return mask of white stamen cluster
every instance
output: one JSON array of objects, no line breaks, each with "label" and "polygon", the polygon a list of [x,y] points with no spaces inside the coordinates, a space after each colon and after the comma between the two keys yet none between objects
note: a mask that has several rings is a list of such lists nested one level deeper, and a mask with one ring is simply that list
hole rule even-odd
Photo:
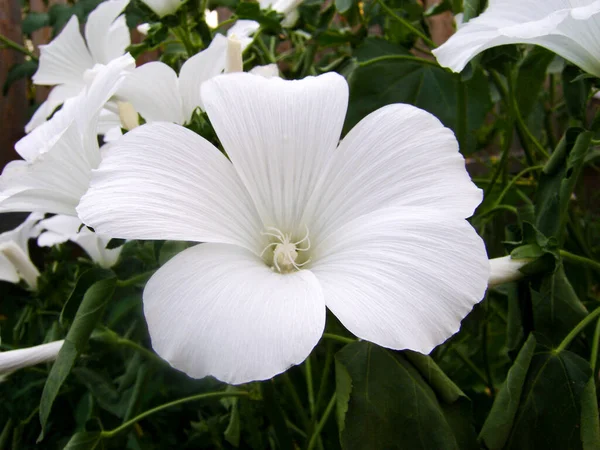
[{"label": "white stamen cluster", "polygon": [[[303,266],[309,263],[311,259],[309,258],[305,261],[301,263],[296,262],[298,257],[298,252],[306,252],[310,250],[311,246],[308,227],[306,227],[306,234],[302,239],[296,242],[292,242],[291,234],[285,234],[277,228],[273,227],[266,227],[267,231],[261,232],[262,235],[274,237],[278,240],[268,244],[261,253],[261,258],[272,247],[274,246],[272,262],[272,268],[280,273],[288,273],[295,269],[298,270]],[[306,243],[305,249],[298,247],[301,243]]]}]

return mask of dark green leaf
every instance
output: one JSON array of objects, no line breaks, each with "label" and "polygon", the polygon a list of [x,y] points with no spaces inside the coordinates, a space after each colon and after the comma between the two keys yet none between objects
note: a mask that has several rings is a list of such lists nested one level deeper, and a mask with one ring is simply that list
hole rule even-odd
[{"label": "dark green leaf", "polygon": [[525,119],[530,115],[542,89],[544,81],[546,80],[548,67],[555,57],[555,54],[541,47],[535,46],[528,54],[519,66],[519,70],[516,85],[516,97],[520,112]]},{"label": "dark green leaf", "polygon": [[92,432],[81,431],[73,435],[64,448],[64,450],[93,450],[97,448],[102,439],[101,432],[96,431]]},{"label": "dark green leaf", "polygon": [[[449,404],[437,396],[435,390],[425,381],[420,372],[401,354],[389,351],[366,342],[349,344],[336,354],[336,376],[340,438],[342,448],[349,450],[390,449],[436,449],[440,450],[468,448],[455,433],[453,429],[454,421],[448,418],[448,414],[454,416],[465,413],[449,408],[445,410],[444,406],[454,406],[458,403]],[[442,393],[448,399],[453,398],[457,393],[447,387],[448,381],[436,369],[430,378],[436,386],[443,386]],[[419,365],[424,370],[429,363],[420,360]]]},{"label": "dark green leaf", "polygon": [[105,306],[113,295],[116,283],[115,277],[95,282],[85,294],[66,337],[65,341],[49,374],[45,384],[40,403],[39,413],[42,430],[38,438],[38,442],[42,440],[52,406],[58,394],[63,383],[72,369],[79,354],[83,351],[94,328],[101,316]]},{"label": "dark green leaf", "polygon": [[240,2],[235,11],[238,18],[243,19],[254,20],[262,25],[265,30],[268,29],[275,32],[281,29],[280,22],[282,18],[281,15],[272,10],[265,11],[261,9],[259,4],[256,2]]},{"label": "dark green leaf", "polygon": [[585,78],[580,77],[581,72],[580,69],[572,65],[568,64],[563,71],[562,76],[564,96],[568,114],[575,119],[582,121],[584,120],[586,112],[587,101],[591,86],[590,80]]},{"label": "dark green leaf", "polygon": [[482,12],[485,1],[483,0],[463,0],[463,21],[466,23],[471,19],[478,16]]},{"label": "dark green leaf", "polygon": [[30,34],[37,30],[50,24],[50,18],[48,13],[31,12],[22,20],[22,30],[24,34]]},{"label": "dark green leaf", "polygon": [[424,17],[429,17],[437,15],[447,11],[451,11],[452,10],[452,6],[449,0],[443,0],[438,3],[436,3],[429,7],[424,13]]},{"label": "dark green leaf", "polygon": [[114,239],[110,239],[106,246],[107,249],[112,249],[120,247],[125,244],[126,240],[125,239],[121,239],[113,238]]},{"label": "dark green leaf", "polygon": [[241,429],[239,408],[238,404],[240,399],[234,398],[233,406],[231,408],[231,413],[228,425],[224,433],[225,440],[229,443],[236,448],[238,448],[240,443]]},{"label": "dark green leaf", "polygon": [[354,2],[354,0],[335,0],[335,6],[337,10],[341,13],[344,13],[348,11],[352,6]]},{"label": "dark green leaf", "polygon": [[71,292],[64,305],[59,319],[60,323],[64,325],[66,321],[72,320],[76,313],[85,294],[92,285],[98,281],[109,278],[114,277],[114,274],[111,270],[95,267],[83,272],[76,281],[75,286]]},{"label": "dark green leaf", "polygon": [[597,450],[600,440],[600,424],[598,406],[598,401],[596,391],[596,385],[593,375],[588,381],[583,391],[581,399],[581,438],[583,445],[583,450]]}]

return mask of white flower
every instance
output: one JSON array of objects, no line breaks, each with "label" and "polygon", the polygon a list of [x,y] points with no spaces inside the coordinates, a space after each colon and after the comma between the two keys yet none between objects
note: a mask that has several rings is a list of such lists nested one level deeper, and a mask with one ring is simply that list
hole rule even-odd
[{"label": "white flower", "polygon": [[143,23],[139,25],[136,28],[139,33],[143,35],[147,35],[150,29],[151,25],[148,23]]},{"label": "white flower", "polygon": [[141,239],[164,239],[206,242],[181,252],[156,272],[144,290],[144,309],[154,350],[163,358],[192,377],[212,375],[231,384],[269,378],[304,360],[319,340],[324,328],[327,306],[354,335],[392,349],[412,349],[426,354],[458,330],[461,320],[484,295],[490,270],[483,242],[466,220],[481,201],[482,193],[470,180],[453,133],[427,112],[402,104],[389,105],[365,117],[338,145],[348,101],[348,85],[342,76],[331,73],[294,82],[242,73],[232,73],[205,82],[201,90],[206,111],[230,160],[205,139],[182,127],[167,123],[146,124],[131,131],[110,147],[77,211],[84,222],[107,236]]},{"label": "white flower", "polygon": [[122,248],[108,249],[106,247],[110,239],[102,237],[85,227],[78,218],[64,215],[56,215],[50,218],[40,221],[38,226],[45,231],[39,235],[37,242],[40,247],[47,247],[68,241],[71,241],[79,245],[91,258],[96,263],[100,266],[106,268],[112,267],[117,261]]},{"label": "white flower", "polygon": [[89,73],[97,69],[96,65],[105,65],[124,54],[126,49],[130,44],[130,35],[122,12],[128,4],[130,0],[110,0],[102,3],[90,14],[85,25],[85,42],[81,34],[77,16],[73,15],[59,35],[50,44],[40,46],[39,68],[32,78],[33,83],[39,85],[56,85],[50,93],[46,101],[42,103],[26,127],[26,132],[30,132],[35,128],[44,123],[56,108],[70,98],[77,96],[86,86],[86,78],[94,75]]},{"label": "white flower", "polygon": [[19,369],[29,367],[41,363],[55,360],[65,340],[61,340],[28,348],[8,351],[0,352],[0,374],[10,373]]},{"label": "white flower", "polygon": [[87,190],[91,176],[91,171],[100,164],[100,154],[96,133],[98,118],[102,108],[114,93],[125,74],[134,68],[135,60],[128,54],[114,60],[98,69],[89,87],[77,97],[68,100],[60,111],[49,121],[28,135],[16,145],[16,149],[25,160],[13,161],[6,166],[0,177],[0,211],[33,211],[72,215],[76,215],[75,209],[81,197]]},{"label": "white flower", "polygon": [[185,2],[185,0],[142,0],[147,6],[161,18],[168,15],[175,13]]},{"label": "white flower", "polygon": [[534,44],[547,48],[580,67],[591,74],[600,77],[600,0],[489,0],[489,6],[484,13],[461,26],[457,32],[445,44],[432,51],[440,64],[456,72],[460,72],[473,57],[485,50],[496,46],[508,44]]},{"label": "white flower", "polygon": [[509,254],[508,256],[490,259],[490,276],[488,282],[489,287],[509,282],[518,280],[523,277],[523,273],[519,270],[531,261],[531,259],[513,259]]},{"label": "white flower", "polygon": [[31,213],[23,223],[13,230],[0,234],[0,280],[17,283],[22,279],[28,284],[31,289],[36,289],[37,285],[37,279],[40,275],[38,270],[29,257],[28,242],[30,238],[37,237],[38,232],[36,228],[36,224],[44,215],[37,213]]},{"label": "white flower", "polygon": [[261,9],[272,9],[275,11],[284,15],[284,18],[281,24],[284,27],[293,27],[299,17],[299,14],[297,9],[299,5],[304,1],[302,0],[259,0],[259,4]]},{"label": "white flower", "polygon": [[205,21],[208,27],[212,29],[213,29],[217,28],[219,23],[218,16],[218,11],[216,10],[210,11],[209,9],[205,9],[204,15],[205,17]]},{"label": "white flower", "polygon": [[[164,121],[182,124],[189,122],[196,108],[203,108],[200,92],[200,87],[202,83],[223,72],[226,66],[228,47],[228,38],[217,33],[207,49],[203,50],[186,61],[181,68],[179,75],[169,66],[161,62],[153,62],[147,63],[135,69],[132,75],[127,78],[118,92],[119,97],[131,103],[135,109],[147,122]],[[228,36],[233,36],[241,42],[242,50],[253,40],[249,37],[259,28],[258,22],[248,21],[238,21],[228,32]]]}]

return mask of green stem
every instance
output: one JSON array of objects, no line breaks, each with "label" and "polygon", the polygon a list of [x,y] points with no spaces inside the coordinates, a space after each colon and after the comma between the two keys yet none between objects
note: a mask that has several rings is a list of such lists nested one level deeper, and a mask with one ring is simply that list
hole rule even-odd
[{"label": "green stem", "polygon": [[357,341],[356,339],[350,338],[345,337],[330,333],[323,333],[322,337],[326,339],[328,339],[347,344],[353,343]]},{"label": "green stem", "polygon": [[390,54],[392,55],[386,55],[359,62],[358,65],[359,67],[363,67],[383,61],[390,60],[404,60],[416,62],[436,67],[439,67],[438,63],[435,61],[422,58],[411,55]]},{"label": "green stem", "polygon": [[313,450],[315,445],[316,444],[321,432],[330,416],[336,401],[336,394],[334,394],[329,402],[323,415],[321,419],[318,423],[312,435],[308,445],[307,450]]},{"label": "green stem", "polygon": [[308,399],[309,405],[309,409],[311,417],[314,417],[315,413],[315,399],[313,381],[312,371],[311,356],[309,355],[305,361],[305,372],[307,388]]},{"label": "green stem", "polygon": [[167,363],[155,353],[144,347],[135,342],[125,338],[118,336],[114,344],[130,348],[138,352],[150,360],[162,364]]},{"label": "green stem", "polygon": [[594,334],[591,353],[590,364],[593,373],[595,373],[596,366],[598,353],[598,349],[600,341],[600,318],[597,322]]},{"label": "green stem", "polygon": [[376,0],[385,12],[423,40],[426,44],[433,48],[436,47],[435,43],[424,33],[414,26],[408,21],[394,12],[391,8],[386,5],[383,0]]},{"label": "green stem", "polygon": [[535,166],[529,167],[523,170],[514,177],[507,185],[496,200],[495,205],[493,206],[498,206],[501,202],[504,197],[509,191],[516,183],[522,177],[529,172],[543,169],[545,167],[542,165]]},{"label": "green stem", "polygon": [[255,34],[254,39],[254,41],[261,51],[265,57],[267,63],[276,63],[276,59],[269,49],[265,44],[260,35],[262,31],[260,28]]},{"label": "green stem", "polygon": [[115,429],[107,431],[102,431],[101,436],[104,438],[111,438],[120,433],[126,430],[141,420],[157,412],[185,403],[200,400],[228,397],[247,397],[251,394],[245,391],[231,392],[224,391],[222,392],[215,392],[199,394],[192,396],[176,400],[151,409],[124,423]]},{"label": "green stem", "polygon": [[560,254],[564,259],[575,264],[581,265],[588,266],[599,273],[600,273],[600,263],[588,258],[583,257],[569,252],[561,249]]},{"label": "green stem", "polygon": [[323,369],[321,376],[317,395],[315,403],[315,408],[317,411],[320,409],[322,401],[324,400],[324,396],[328,379],[330,369],[333,358],[332,343],[327,343],[327,350],[326,357]]},{"label": "green stem", "polygon": [[126,287],[145,283],[154,274],[155,270],[150,270],[152,271],[145,272],[134,276],[128,279],[124,280],[117,280],[117,287]]},{"label": "green stem", "polygon": [[485,386],[488,386],[488,381],[485,376],[477,366],[471,361],[469,357],[465,355],[462,351],[452,345],[452,349],[475,375],[482,381]]},{"label": "green stem", "polygon": [[592,312],[579,322],[563,340],[560,344],[554,351],[557,354],[561,352],[566,349],[566,348],[576,336],[582,332],[584,328],[592,322],[596,317],[600,316],[600,306]]},{"label": "green stem", "polygon": [[458,84],[457,93],[457,126],[456,135],[459,145],[459,149],[464,153],[467,149],[467,95],[466,84],[460,79],[460,75],[457,75]]},{"label": "green stem", "polygon": [[34,61],[38,61],[38,57],[34,54],[24,47],[15,42],[8,38],[0,34],[0,42],[4,44],[7,48],[10,48],[19,52],[29,57]]},{"label": "green stem", "polygon": [[305,429],[308,429],[310,422],[304,407],[292,382],[287,371],[282,375],[282,379],[292,399],[295,408],[302,422]]}]

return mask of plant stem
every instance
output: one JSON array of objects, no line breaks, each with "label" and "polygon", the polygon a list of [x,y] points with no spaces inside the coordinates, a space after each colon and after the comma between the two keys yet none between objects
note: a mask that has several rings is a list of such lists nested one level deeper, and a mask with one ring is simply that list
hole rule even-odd
[{"label": "plant stem", "polygon": [[349,338],[330,333],[323,333],[322,337],[326,339],[328,339],[347,344],[349,344],[358,341],[355,339]]},{"label": "plant stem", "polygon": [[124,423],[115,429],[107,431],[102,431],[101,436],[104,438],[111,438],[127,429],[146,417],[165,409],[185,403],[200,400],[228,397],[248,397],[250,393],[246,391],[230,392],[222,391],[224,392],[215,392],[199,394],[193,396],[187,397],[170,402],[151,409]]},{"label": "plant stem", "polygon": [[307,450],[313,450],[314,447],[319,437],[322,430],[333,410],[334,405],[336,400],[336,394],[334,393],[321,419],[318,423],[312,435],[308,445]]},{"label": "plant stem", "polygon": [[597,322],[594,334],[591,353],[590,364],[593,373],[595,373],[596,366],[598,353],[598,349],[600,341],[600,318]]},{"label": "plant stem", "polygon": [[15,50],[29,57],[34,61],[38,61],[38,57],[26,48],[22,46],[8,38],[0,34],[0,42],[4,44],[8,48]]},{"label": "plant stem", "polygon": [[411,55],[392,54],[390,55],[386,55],[359,62],[358,65],[360,67],[364,67],[381,61],[392,60],[404,60],[416,62],[436,67],[440,67],[436,61],[426,59]]},{"label": "plant stem", "polygon": [[312,371],[311,356],[309,355],[305,361],[305,372],[307,388],[308,399],[309,405],[309,409],[311,417],[314,417],[315,413],[315,399],[313,381]]},{"label": "plant stem", "polygon": [[600,263],[588,258],[577,255],[561,249],[560,254],[564,259],[575,264],[581,265],[588,266],[599,273],[600,273]]},{"label": "plant stem", "polygon": [[501,202],[504,197],[508,192],[516,183],[522,176],[532,171],[540,170],[545,167],[542,165],[538,165],[536,166],[532,166],[527,168],[523,170],[519,173],[511,180],[500,194],[496,201],[494,206],[498,206]]},{"label": "plant stem", "polygon": [[303,405],[302,404],[297,392],[287,372],[282,375],[282,379],[287,388],[290,395],[295,408],[302,422],[305,429],[308,429],[310,422]]},{"label": "plant stem", "polygon": [[386,5],[383,0],[377,0],[382,9],[390,16],[399,22],[408,29],[412,32],[418,36],[430,47],[435,48],[436,46],[434,42],[424,33],[414,26],[408,21],[394,12],[391,8]]},{"label": "plant stem", "polygon": [[161,364],[165,364],[166,362],[156,354],[135,342],[125,338],[118,336],[117,337],[115,344],[123,346],[128,347],[138,352],[150,360]]},{"label": "plant stem", "polygon": [[583,329],[597,317],[600,316],[600,306],[592,312],[579,322],[563,340],[560,344],[554,351],[557,354],[566,349],[566,348],[577,335],[583,331]]},{"label": "plant stem", "polygon": [[154,274],[155,270],[150,270],[152,271],[145,272],[134,276],[128,279],[124,280],[117,280],[117,287],[126,287],[139,284],[144,283]]}]

